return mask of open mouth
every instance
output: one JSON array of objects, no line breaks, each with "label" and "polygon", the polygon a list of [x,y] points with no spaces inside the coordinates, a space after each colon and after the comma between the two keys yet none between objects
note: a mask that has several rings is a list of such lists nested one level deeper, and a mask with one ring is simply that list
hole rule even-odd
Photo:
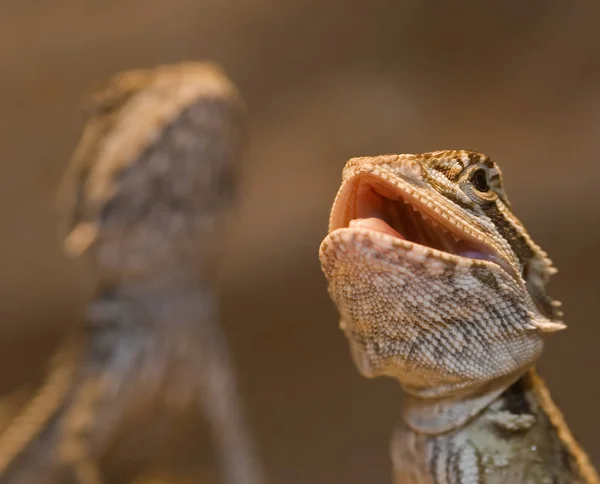
[{"label": "open mouth", "polygon": [[348,182],[336,201],[330,224],[330,232],[340,228],[361,228],[387,235],[398,239],[459,257],[489,261],[500,264],[492,250],[463,232],[458,227],[431,208],[419,202],[390,182],[371,175],[361,175]]}]

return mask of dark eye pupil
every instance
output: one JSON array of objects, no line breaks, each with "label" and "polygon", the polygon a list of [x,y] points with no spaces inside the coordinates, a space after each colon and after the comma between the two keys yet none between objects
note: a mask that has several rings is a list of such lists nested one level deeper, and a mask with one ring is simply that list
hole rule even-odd
[{"label": "dark eye pupil", "polygon": [[478,191],[483,192],[487,192],[489,189],[489,187],[486,174],[484,170],[477,170],[472,177],[472,181],[473,185]]}]

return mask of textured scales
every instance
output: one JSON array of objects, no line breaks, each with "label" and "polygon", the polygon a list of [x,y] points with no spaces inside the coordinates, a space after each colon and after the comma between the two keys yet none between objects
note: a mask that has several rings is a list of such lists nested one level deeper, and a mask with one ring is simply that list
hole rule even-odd
[{"label": "textured scales", "polygon": [[214,259],[218,256],[220,226],[235,190],[235,174],[241,142],[243,107],[237,91],[219,69],[209,64],[186,63],[120,73],[90,96],[84,130],[65,178],[62,200],[68,215],[68,232],[64,248],[72,255],[86,255],[98,288],[86,319],[86,334],[71,338],[58,355],[45,385],[0,436],[0,483],[64,483],[97,484],[106,481],[99,463],[129,417],[153,419],[164,413],[175,413],[201,406],[213,431],[224,470],[224,483],[253,484],[263,482],[238,402],[226,344],[217,324],[213,282]]},{"label": "textured scales", "polygon": [[402,424],[394,436],[391,452],[397,483],[475,484],[480,483],[599,483],[598,477],[584,452],[579,448],[533,367],[543,348],[542,334],[564,329],[558,303],[546,296],[546,283],[556,271],[544,252],[536,245],[511,210],[498,166],[484,154],[467,151],[443,151],[413,155],[353,158],[344,167],[342,184],[332,207],[328,234],[320,248],[320,258],[331,296],[341,314],[341,327],[349,340],[354,360],[361,373],[367,377],[390,376],[399,380],[407,395]]}]

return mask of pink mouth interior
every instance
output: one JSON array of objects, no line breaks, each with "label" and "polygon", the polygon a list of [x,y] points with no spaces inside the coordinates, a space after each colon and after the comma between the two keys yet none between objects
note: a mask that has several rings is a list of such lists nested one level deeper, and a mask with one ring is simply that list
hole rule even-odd
[{"label": "pink mouth interior", "polygon": [[490,260],[490,255],[485,253],[471,242],[465,240],[445,226],[406,201],[391,187],[375,180],[358,180],[354,196],[354,205],[350,202],[346,226],[364,228],[445,252],[468,258]]}]

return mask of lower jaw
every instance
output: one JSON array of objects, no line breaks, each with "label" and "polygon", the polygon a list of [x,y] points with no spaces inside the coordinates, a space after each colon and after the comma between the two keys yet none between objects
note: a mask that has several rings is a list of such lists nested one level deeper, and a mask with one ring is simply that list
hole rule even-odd
[{"label": "lower jaw", "polygon": [[452,268],[459,267],[467,268],[476,265],[484,265],[494,271],[502,269],[496,264],[489,261],[489,257],[480,252],[466,252],[467,257],[442,251],[414,243],[388,234],[359,227],[352,227],[333,230],[322,242],[320,248],[320,257],[322,265],[326,266],[335,261],[347,260],[355,258],[359,264],[361,260],[377,266],[399,266],[432,263],[437,267],[441,264]]}]

